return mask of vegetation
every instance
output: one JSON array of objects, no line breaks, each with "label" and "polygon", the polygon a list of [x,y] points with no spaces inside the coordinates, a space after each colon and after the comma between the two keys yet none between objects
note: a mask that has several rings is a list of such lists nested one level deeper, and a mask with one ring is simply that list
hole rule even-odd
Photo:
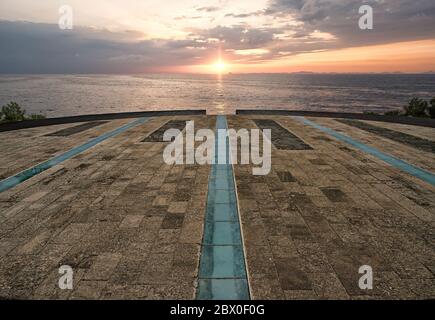
[{"label": "vegetation", "polygon": [[15,102],[11,102],[8,104],[3,106],[1,112],[3,121],[21,121],[25,119],[25,110],[22,110],[20,106]]},{"label": "vegetation", "polygon": [[364,111],[363,114],[368,115],[379,115],[381,114],[371,111]]},{"label": "vegetation", "polygon": [[45,119],[46,117],[45,115],[41,114],[31,114],[25,119],[28,120],[36,120]]},{"label": "vegetation", "polygon": [[401,114],[400,110],[391,110],[393,111],[388,111],[384,113],[384,115],[391,116],[399,116]]},{"label": "vegetation", "polygon": [[407,106],[404,107],[403,110],[397,110],[385,112],[384,115],[391,116],[401,116],[422,117],[426,117],[435,118],[435,97],[430,100],[430,103],[420,98],[415,97],[410,100]]},{"label": "vegetation", "polygon": [[409,103],[404,109],[405,113],[405,116],[421,117],[425,117],[426,115],[426,110],[428,107],[428,102],[419,98],[413,98]]},{"label": "vegetation", "polygon": [[430,118],[435,119],[435,97],[433,98],[432,98],[430,102],[430,106],[428,107],[428,111]]},{"label": "vegetation", "polygon": [[43,119],[46,117],[42,114],[31,114],[27,116],[26,114],[26,110],[22,109],[18,103],[14,102],[11,102],[6,105],[2,106],[2,107],[0,111],[0,122],[12,122],[28,120],[34,120]]}]

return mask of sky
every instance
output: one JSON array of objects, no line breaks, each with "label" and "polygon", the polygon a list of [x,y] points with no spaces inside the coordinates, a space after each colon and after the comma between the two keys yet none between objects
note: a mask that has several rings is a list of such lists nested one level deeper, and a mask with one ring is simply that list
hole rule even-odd
[{"label": "sky", "polygon": [[[39,0],[0,0],[0,73],[126,73],[171,72],[202,73],[229,72],[239,73],[292,72],[420,72],[435,71],[435,0],[201,0]],[[373,9],[373,30],[361,30],[358,25],[361,14],[357,10],[363,5],[370,5]],[[63,30],[59,28],[59,8],[66,4],[72,8],[73,30]]]}]

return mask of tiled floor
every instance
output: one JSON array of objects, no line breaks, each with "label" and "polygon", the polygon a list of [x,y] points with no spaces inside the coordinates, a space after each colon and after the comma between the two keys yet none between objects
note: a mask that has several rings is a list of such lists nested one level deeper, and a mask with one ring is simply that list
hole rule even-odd
[{"label": "tiled floor", "polygon": [[[170,120],[195,120],[195,129],[215,127],[215,117],[193,116],[187,117],[157,117],[106,141],[0,194],[0,298],[65,299],[83,298],[102,299],[126,298],[151,299],[192,299],[196,296],[208,190],[210,166],[192,165],[168,165],[163,162],[162,154],[165,143],[141,141]],[[244,249],[250,293],[252,299],[300,299],[435,298],[435,187],[384,162],[291,117],[255,116],[227,116],[228,126],[234,128],[257,128],[254,119],[271,119],[310,146],[313,150],[272,150],[272,172],[266,176],[253,176],[250,165],[234,165],[241,222],[240,228]],[[47,137],[46,134],[76,125],[60,125],[0,133],[0,176],[9,176],[127,123],[132,120],[115,120],[67,137]],[[435,169],[435,155],[330,119],[322,118],[308,119],[433,173]],[[434,140],[435,129],[371,122],[375,125]],[[58,267],[65,264],[74,269],[74,290],[59,290],[58,285]],[[374,272],[374,290],[364,291],[358,288],[359,267],[370,264]]]},{"label": "tiled floor", "polygon": [[[153,299],[166,298],[191,299],[195,297],[196,280],[203,226],[209,167],[193,165],[171,166],[163,162],[162,153],[165,143],[141,143],[146,135],[159,127],[169,119],[155,118],[144,124],[102,143],[80,155],[25,182],[13,189],[1,194],[0,259],[0,296],[7,298],[148,298]],[[70,265],[75,272],[73,292],[59,290],[57,285],[59,265]],[[214,127],[213,118],[198,117],[195,124],[199,128]]]},{"label": "tiled floor", "polygon": [[[435,270],[434,231],[435,198],[434,187],[399,171],[374,158],[352,148],[294,119],[281,117],[277,121],[311,146],[314,150],[300,151],[273,150],[272,159],[273,170],[269,176],[252,176],[250,166],[236,166],[236,175],[251,292],[254,299],[315,299],[332,298],[336,299],[397,298],[433,298],[435,294]],[[337,124],[331,119],[310,119],[316,122],[338,129],[376,146],[400,155],[407,152],[409,158],[422,165],[421,152],[410,152],[407,146],[398,146],[393,142],[379,142],[377,137]],[[371,265],[374,273],[374,290],[364,291],[358,288],[359,268],[363,265]],[[253,128],[256,124],[248,117],[230,117],[230,128]],[[427,167],[435,165],[434,160],[427,160]]]}]

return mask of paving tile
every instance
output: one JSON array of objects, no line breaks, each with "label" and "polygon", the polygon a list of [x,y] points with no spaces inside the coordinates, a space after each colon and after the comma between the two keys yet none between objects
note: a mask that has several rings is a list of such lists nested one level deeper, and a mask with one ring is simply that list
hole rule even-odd
[{"label": "paving tile", "polygon": [[292,176],[290,172],[286,171],[278,171],[277,174],[281,182],[296,182],[296,179]]},{"label": "paving tile", "polygon": [[91,224],[87,223],[72,223],[63,231],[58,235],[54,241],[58,243],[73,243],[71,244],[78,242],[81,238],[88,230],[91,226]]},{"label": "paving tile", "polygon": [[201,242],[203,235],[203,225],[202,221],[184,221],[182,228],[182,230],[180,236],[180,243],[193,243],[197,244],[201,243]]},{"label": "paving tile", "polygon": [[277,278],[266,274],[264,275],[260,274],[256,274],[250,278],[249,282],[251,291],[251,298],[254,300],[285,300],[285,295]]},{"label": "paving tile", "polygon": [[284,290],[285,299],[288,300],[313,300],[315,296],[315,292],[312,290],[286,290],[285,292]]},{"label": "paving tile", "polygon": [[337,277],[335,273],[331,272],[332,273],[323,273],[317,272],[319,273],[313,273],[309,274],[309,277],[313,286],[313,289],[316,293],[320,299],[330,299],[334,300],[349,299],[349,296],[340,281]]},{"label": "paving tile", "polygon": [[347,200],[347,198],[344,192],[338,188],[321,188],[322,191],[328,198],[330,200],[333,202],[343,202]]},{"label": "paving tile", "polygon": [[176,202],[171,202],[169,206],[168,211],[170,213],[185,213],[187,209],[188,205],[188,201],[178,201]]},{"label": "paving tile", "polygon": [[94,260],[88,272],[84,275],[83,279],[88,280],[108,280],[114,271],[120,260],[122,256],[120,254],[108,253],[104,253],[97,256]]},{"label": "paving tile", "polygon": [[163,220],[161,228],[164,229],[179,229],[182,227],[185,215],[186,214],[180,213],[169,213],[167,214],[166,214],[164,219]]},{"label": "paving tile", "polygon": [[144,217],[143,215],[127,215],[122,221],[120,225],[120,228],[137,228],[140,224],[141,222]]},{"label": "paving tile", "polygon": [[34,254],[38,253],[49,240],[50,236],[51,238],[51,233],[47,230],[45,230],[35,236],[28,242],[24,244],[16,249],[16,254]]},{"label": "paving tile", "polygon": [[106,287],[107,283],[106,281],[93,281],[83,280],[78,283],[76,290],[75,288],[70,298],[74,300],[96,300],[100,298],[103,289]]},{"label": "paving tile", "polygon": [[281,285],[283,290],[312,290],[312,285],[306,273],[302,271],[299,265],[294,258],[279,258],[274,260],[275,262]]},{"label": "paving tile", "polygon": [[185,127],[186,125],[186,121],[176,120],[171,120],[155,131],[142,140],[142,142],[163,142],[163,136],[166,131],[170,129],[174,129],[182,131]]},{"label": "paving tile", "polygon": [[108,121],[91,121],[93,122],[89,122],[74,126],[70,127],[54,132],[48,134],[45,136],[62,136],[64,137],[76,134],[82,132],[91,128],[105,124]]}]

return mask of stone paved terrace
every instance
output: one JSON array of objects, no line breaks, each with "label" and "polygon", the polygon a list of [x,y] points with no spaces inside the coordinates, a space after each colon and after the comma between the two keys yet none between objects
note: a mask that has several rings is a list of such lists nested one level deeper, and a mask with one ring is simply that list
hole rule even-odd
[{"label": "stone paved terrace", "polygon": [[[216,116],[154,117],[113,137],[109,138],[0,194],[0,299],[196,299],[210,169],[210,165],[166,165],[163,160],[164,142],[142,142],[145,138],[171,120],[195,120],[195,129],[215,128]],[[288,131],[308,148],[297,150],[272,149],[272,170],[268,176],[253,176],[251,165],[234,165],[242,238],[251,299],[435,299],[435,186],[293,117],[281,116],[227,116],[229,128],[257,128],[255,120],[272,120]],[[0,133],[0,177],[7,178],[132,121],[124,119],[110,121],[65,135],[49,135],[79,124],[63,124]],[[333,130],[433,174],[435,170],[435,154],[329,118],[309,117],[310,121]],[[435,129],[408,125],[367,121],[370,125],[425,139],[429,146],[435,142]],[[362,290],[358,287],[359,269],[363,264],[372,266],[374,273],[374,290]],[[74,290],[60,290],[58,286],[60,265],[70,265],[74,271]],[[288,138],[276,137],[285,144]]]}]

